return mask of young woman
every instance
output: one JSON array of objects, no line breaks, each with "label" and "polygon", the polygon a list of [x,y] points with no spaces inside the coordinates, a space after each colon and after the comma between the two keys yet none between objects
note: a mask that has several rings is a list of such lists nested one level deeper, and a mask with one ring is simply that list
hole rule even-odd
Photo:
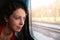
[{"label": "young woman", "polygon": [[[26,7],[24,3],[20,1],[16,0],[6,0],[8,1],[5,0],[4,4],[3,5],[0,9],[0,40],[33,40],[30,35],[29,32],[28,18],[28,12]],[[15,34],[15,32],[19,32],[20,34],[20,36],[16,37]]]}]

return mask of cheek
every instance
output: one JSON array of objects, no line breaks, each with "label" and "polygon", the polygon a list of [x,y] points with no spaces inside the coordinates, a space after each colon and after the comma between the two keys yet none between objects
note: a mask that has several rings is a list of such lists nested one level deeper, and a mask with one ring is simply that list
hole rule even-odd
[{"label": "cheek", "polygon": [[[15,30],[20,31],[21,30],[24,24],[24,20],[22,25],[19,24],[21,23],[20,20],[17,20],[13,18],[14,19],[10,19],[9,21],[9,25],[10,27],[13,31],[17,31]],[[18,29],[17,26],[20,26]]]},{"label": "cheek", "polygon": [[18,21],[11,20],[13,21],[10,22],[12,27],[16,27],[19,23]]},{"label": "cheek", "polygon": [[10,20],[9,23],[10,25],[14,25],[15,22],[12,20]]},{"label": "cheek", "polygon": [[16,27],[19,23],[19,22],[14,20],[10,20],[9,22],[9,26],[13,29],[17,28]]}]

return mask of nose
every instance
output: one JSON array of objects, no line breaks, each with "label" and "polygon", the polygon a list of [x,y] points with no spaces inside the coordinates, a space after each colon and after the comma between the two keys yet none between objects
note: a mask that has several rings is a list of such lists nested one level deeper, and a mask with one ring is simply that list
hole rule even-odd
[{"label": "nose", "polygon": [[24,24],[24,22],[23,18],[21,18],[19,24],[22,25]]}]

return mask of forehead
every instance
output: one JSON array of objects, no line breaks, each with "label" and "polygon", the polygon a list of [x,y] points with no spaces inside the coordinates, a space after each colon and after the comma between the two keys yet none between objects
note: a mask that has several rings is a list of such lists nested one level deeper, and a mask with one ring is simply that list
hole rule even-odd
[{"label": "forehead", "polygon": [[16,9],[13,13],[12,15],[17,16],[26,16],[26,13],[24,9],[20,8],[18,9]]}]

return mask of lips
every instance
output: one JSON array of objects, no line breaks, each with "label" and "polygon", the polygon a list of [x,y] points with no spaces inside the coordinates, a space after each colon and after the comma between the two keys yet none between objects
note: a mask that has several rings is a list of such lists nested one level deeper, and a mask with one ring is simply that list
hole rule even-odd
[{"label": "lips", "polygon": [[17,29],[22,29],[22,27],[18,26],[17,25]]},{"label": "lips", "polygon": [[17,26],[18,30],[19,29],[21,28]]}]

